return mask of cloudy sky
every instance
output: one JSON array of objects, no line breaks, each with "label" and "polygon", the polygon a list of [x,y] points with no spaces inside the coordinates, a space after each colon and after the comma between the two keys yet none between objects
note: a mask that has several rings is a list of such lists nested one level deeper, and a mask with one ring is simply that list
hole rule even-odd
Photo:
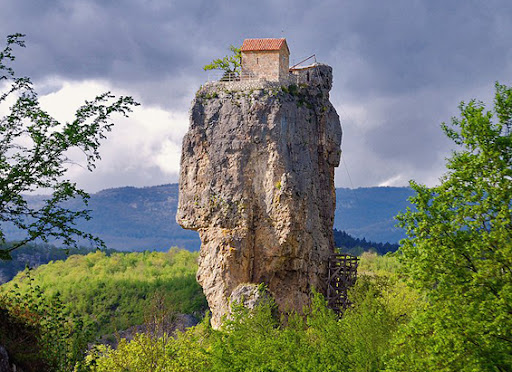
[{"label": "cloudy sky", "polygon": [[16,72],[32,77],[44,107],[58,119],[69,120],[81,102],[109,89],[116,95],[130,95],[143,104],[127,119],[117,120],[115,128],[101,149],[103,159],[92,174],[77,165],[70,170],[70,177],[89,192],[126,185],[145,186],[177,182],[181,140],[188,127],[188,112],[194,93],[209,77],[201,68],[213,59],[227,54],[229,45],[241,45],[244,38],[269,37],[286,37],[290,48],[292,64],[312,54],[334,68],[334,82],[331,99],[340,116],[343,129],[343,161],[336,173],[336,183],[338,187],[405,186],[410,178],[433,186],[443,172],[445,158],[453,147],[442,135],[439,125],[458,113],[458,102],[475,98],[491,103],[495,81],[510,85],[512,81],[512,4],[511,0],[358,0],[293,0],[226,1],[206,0],[0,0],[0,38],[18,32],[26,34],[27,48],[17,51]]}]

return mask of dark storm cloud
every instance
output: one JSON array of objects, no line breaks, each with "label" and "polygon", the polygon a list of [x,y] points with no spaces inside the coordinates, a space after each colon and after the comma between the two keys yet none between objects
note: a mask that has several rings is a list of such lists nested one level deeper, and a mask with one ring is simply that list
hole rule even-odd
[{"label": "dark storm cloud", "polygon": [[468,80],[483,79],[496,71],[510,69],[509,57],[512,6],[506,1],[466,1],[450,7],[451,2],[421,1],[384,2],[380,1],[341,2],[335,1],[244,2],[211,1],[111,1],[71,0],[35,1],[20,0],[10,3],[0,16],[2,33],[25,32],[30,46],[20,57],[30,75],[58,74],[72,78],[97,77],[132,80],[156,80],[179,74],[193,74],[217,53],[224,53],[229,43],[240,44],[244,37],[271,36],[285,36],[289,38],[293,58],[312,51],[334,63],[341,63],[338,74],[345,74],[348,87],[353,94],[398,93],[434,85],[443,79],[443,84],[458,84]]},{"label": "dark storm cloud", "polygon": [[[474,97],[489,98],[495,80],[509,84],[512,71],[512,50],[510,40],[512,32],[512,2],[505,0],[474,1],[408,0],[385,2],[380,0],[362,1],[321,0],[317,1],[211,1],[129,0],[122,1],[86,0],[16,0],[3,4],[0,16],[0,35],[16,32],[26,33],[28,48],[19,54],[17,68],[37,80],[53,75],[72,80],[104,79],[131,92],[146,104],[155,104],[168,109],[187,111],[195,89],[207,79],[201,68],[212,59],[227,54],[229,44],[240,45],[245,37],[287,37],[291,51],[291,60],[296,62],[316,52],[318,60],[333,65],[335,77],[331,96],[345,126],[344,153],[348,162],[354,164],[353,177],[356,187],[377,184],[399,172],[407,172],[406,178],[421,178],[426,171],[430,177],[442,168],[442,159],[450,150],[439,129],[439,123],[456,114],[458,101]],[[354,112],[366,111],[362,121]],[[392,174],[383,175],[382,168]],[[347,186],[340,175],[339,182]]]}]

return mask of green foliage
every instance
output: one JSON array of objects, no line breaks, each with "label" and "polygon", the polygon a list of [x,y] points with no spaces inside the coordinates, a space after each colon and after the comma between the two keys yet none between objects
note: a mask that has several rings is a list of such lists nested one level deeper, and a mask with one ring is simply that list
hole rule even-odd
[{"label": "green foliage", "polygon": [[[178,184],[164,185],[140,188],[126,187],[107,189],[91,195],[87,207],[90,211],[91,220],[78,220],[76,226],[79,230],[86,230],[101,238],[108,247],[121,251],[139,251],[145,249],[167,251],[171,246],[178,245],[192,251],[199,250],[200,240],[197,232],[183,229],[175,222],[175,216],[178,199]],[[24,238],[22,233],[6,227],[4,231],[10,240],[18,240]],[[35,207],[39,204],[44,203],[45,195],[31,195],[27,200],[29,204]],[[70,209],[77,210],[85,207],[81,200],[76,199],[65,202],[65,206]]]},{"label": "green foliage", "polygon": [[[9,63],[15,60],[13,46],[24,47],[23,34],[15,34],[7,37],[7,44],[0,54],[0,81],[5,80],[6,91],[0,92],[0,105],[7,105],[14,102],[9,108],[5,108],[8,114],[0,118],[0,243],[5,243],[5,236],[2,225],[11,224],[17,228],[26,232],[25,237],[8,249],[0,249],[0,259],[8,259],[11,251],[27,243],[39,238],[46,242],[50,237],[62,240],[63,245],[77,247],[77,237],[90,240],[99,246],[103,246],[101,240],[76,228],[75,221],[90,218],[86,209],[75,211],[62,207],[63,202],[77,197],[87,202],[88,194],[64,177],[70,160],[67,155],[70,150],[80,150],[84,155],[87,168],[93,170],[96,160],[100,159],[99,150],[100,142],[111,129],[113,124],[110,120],[111,115],[117,113],[127,116],[133,106],[138,105],[131,97],[121,97],[117,99],[109,92],[99,95],[92,101],[88,101],[76,111],[75,119],[68,123],[60,123],[40,107],[37,95],[29,78],[17,76]],[[47,197],[42,205],[35,207],[29,205],[24,194],[42,189],[51,190],[51,195]]]},{"label": "green foliage", "polygon": [[25,291],[21,292],[17,286],[0,296],[0,315],[2,322],[0,322],[0,344],[4,346],[8,352],[12,361],[25,371],[70,371],[75,364],[83,358],[83,352],[87,346],[87,341],[90,337],[87,326],[78,314],[73,314],[69,311],[69,307],[63,303],[58,292],[51,296],[47,296],[41,288],[35,284],[28,270],[26,274],[27,281]]},{"label": "green foliage", "polygon": [[356,370],[364,371],[381,370],[387,360],[387,352],[393,343],[397,330],[402,326],[408,323],[413,315],[424,305],[423,296],[417,291],[409,287],[395,276],[384,276],[372,275],[370,276],[361,276],[351,292],[351,299],[355,305],[347,311],[342,321],[347,322],[347,338],[352,346],[351,361]]},{"label": "green foliage", "polygon": [[102,345],[96,347],[86,358],[84,363],[79,365],[75,371],[86,371],[97,372],[101,371],[118,372],[132,371],[143,372],[158,372],[162,371],[185,372],[209,371],[210,364],[205,347],[205,341],[209,336],[211,329],[204,323],[174,337],[167,335],[156,337],[146,334],[139,334],[131,341],[122,340],[115,350]]},{"label": "green foliage", "polygon": [[397,253],[389,253],[383,256],[379,255],[374,252],[364,252],[360,257],[358,269],[358,275],[368,275],[391,276],[395,276],[400,270],[400,265],[398,255]]},{"label": "green foliage", "polygon": [[395,276],[363,276],[350,294],[354,306],[348,310],[341,319],[328,309],[323,298],[317,294],[313,297],[311,308],[306,310],[305,315],[290,314],[279,321],[275,316],[275,305],[272,301],[262,302],[255,310],[249,310],[239,305],[234,305],[231,317],[225,320],[223,327],[219,330],[210,329],[208,317],[198,326],[187,331],[176,338],[152,338],[146,335],[139,335],[136,340],[122,343],[115,351],[103,347],[88,356],[87,362],[93,371],[165,371],[293,371],[376,371],[383,368],[395,333],[399,326],[406,323],[414,312],[421,304],[421,299],[417,292],[398,281]]},{"label": "green foliage", "polygon": [[461,118],[453,118],[451,125],[443,124],[443,131],[460,147],[447,162],[448,173],[443,177],[439,186],[431,188],[410,182],[417,195],[410,199],[417,209],[398,216],[401,226],[406,227],[409,238],[402,242],[402,259],[405,270],[413,284],[427,294],[429,306],[405,329],[395,352],[395,361],[390,370],[508,371],[512,365],[512,133],[512,89],[497,83],[493,112],[485,112],[483,103],[474,101],[460,105]]},{"label": "green foliage", "polygon": [[300,87],[294,84],[289,84],[291,85],[281,85],[281,87],[280,88],[283,93],[292,95],[293,96],[302,97],[302,94],[303,88],[307,87],[307,85],[305,86],[300,86]]},{"label": "green foliage", "polygon": [[290,84],[288,87],[288,92],[293,96],[298,96],[300,95],[299,88],[294,84]]},{"label": "green foliage", "polygon": [[[17,249],[11,253],[11,259],[9,260],[0,261],[0,284],[10,281],[18,272],[23,271],[26,267],[34,268],[52,261],[61,260],[65,260],[71,255],[84,255],[91,252],[91,248],[79,248],[63,249],[47,244],[28,243],[25,245]],[[6,243],[4,244],[0,244],[0,250],[2,249],[7,250],[11,248],[13,243]],[[107,249],[103,251],[107,254],[113,253],[113,250]]]},{"label": "green foliage", "polygon": [[198,99],[202,99],[207,100],[214,99],[219,97],[218,92],[214,91],[207,91],[203,89],[199,89],[196,93],[196,98]]},{"label": "green foliage", "polygon": [[[31,277],[35,285],[39,286],[51,298],[59,294],[60,300],[68,306],[71,314],[81,317],[85,323],[90,324],[94,337],[113,333],[144,322],[144,312],[149,306],[154,292],[163,293],[168,304],[175,311],[183,313],[202,312],[206,305],[201,289],[195,280],[197,254],[182,250],[172,249],[168,252],[115,253],[109,256],[99,251],[84,256],[72,255],[65,261],[56,261],[39,267],[32,271]],[[10,282],[0,287],[5,292],[18,285],[21,293],[29,292],[31,283],[25,273],[20,273]]]},{"label": "green foliage", "polygon": [[230,74],[230,73],[238,75],[240,73],[241,65],[241,49],[236,47],[232,45],[229,48],[233,54],[232,55],[228,55],[220,59],[215,59],[209,64],[204,66],[203,68],[205,71],[218,69],[222,70],[226,73]]}]

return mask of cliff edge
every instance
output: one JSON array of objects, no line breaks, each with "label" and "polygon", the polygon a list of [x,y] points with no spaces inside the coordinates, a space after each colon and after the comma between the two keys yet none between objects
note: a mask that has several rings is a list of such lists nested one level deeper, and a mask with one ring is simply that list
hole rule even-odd
[{"label": "cliff edge", "polygon": [[329,94],[332,84],[332,67],[319,64],[286,83],[250,82],[210,83],[199,89],[192,104],[189,130],[183,140],[177,221],[184,228],[199,231],[201,246],[197,278],[203,289],[212,312],[212,325],[217,328],[221,323],[221,317],[229,313],[229,297],[238,286],[248,283],[265,283],[276,301],[280,311],[302,311],[303,306],[308,305],[312,287],[324,292],[328,256],[334,251],[333,231],[335,205],[334,168],[339,164],[342,132],[338,115],[329,100]]}]

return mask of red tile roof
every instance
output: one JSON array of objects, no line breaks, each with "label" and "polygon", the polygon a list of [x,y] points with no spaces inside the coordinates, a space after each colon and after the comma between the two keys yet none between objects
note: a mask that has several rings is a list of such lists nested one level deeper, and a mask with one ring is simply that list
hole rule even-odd
[{"label": "red tile roof", "polygon": [[289,50],[285,38],[264,38],[262,39],[245,39],[241,48],[241,51],[261,51],[276,50],[280,50],[284,44],[289,54]]}]

